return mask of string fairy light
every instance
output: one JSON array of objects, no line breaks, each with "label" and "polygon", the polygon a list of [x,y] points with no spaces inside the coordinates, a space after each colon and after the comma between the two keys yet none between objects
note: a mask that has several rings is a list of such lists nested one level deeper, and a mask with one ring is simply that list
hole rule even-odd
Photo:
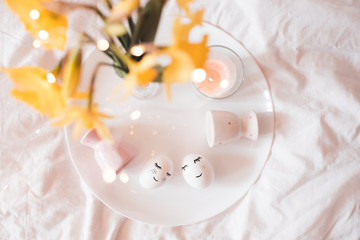
[{"label": "string fairy light", "polygon": [[198,68],[194,70],[191,73],[191,78],[194,82],[199,83],[203,82],[206,78],[206,74],[207,75],[205,70],[201,68]]},{"label": "string fairy light", "polygon": [[48,82],[52,84],[56,82],[56,78],[54,74],[50,72],[46,74],[46,78]]},{"label": "string fairy light", "polygon": [[32,9],[29,13],[29,15],[32,20],[36,20],[39,19],[40,15],[39,11],[35,9]]}]

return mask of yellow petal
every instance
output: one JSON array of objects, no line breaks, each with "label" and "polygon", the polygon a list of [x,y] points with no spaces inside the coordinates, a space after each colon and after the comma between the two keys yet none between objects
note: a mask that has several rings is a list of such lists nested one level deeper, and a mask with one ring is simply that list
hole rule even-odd
[{"label": "yellow petal", "polygon": [[138,84],[141,86],[146,86],[156,78],[158,74],[157,70],[153,68],[150,68],[138,73]]},{"label": "yellow petal", "polygon": [[44,106],[42,102],[39,98],[37,93],[36,92],[24,91],[20,91],[16,89],[13,89],[11,93],[15,98],[26,103],[30,105],[37,110],[41,112],[45,112],[45,110]]},{"label": "yellow petal", "polygon": [[51,124],[52,126],[61,127],[59,126],[64,126],[73,122],[74,121],[83,117],[85,109],[83,108],[85,107],[77,106],[68,106],[64,113],[64,115],[60,117],[61,118]]},{"label": "yellow petal", "polygon": [[113,116],[103,113],[98,110],[98,105],[97,103],[93,103],[91,106],[90,114],[93,116],[97,117],[98,118],[113,118]]},{"label": "yellow petal", "polygon": [[145,86],[151,82],[155,80],[158,75],[158,71],[154,68],[156,66],[157,62],[157,55],[153,54],[149,54],[145,55],[140,62],[131,61],[129,65],[129,70],[130,70],[129,74],[125,77],[124,85],[126,90],[126,93],[129,93],[136,85]]},{"label": "yellow petal", "polygon": [[94,127],[97,133],[101,139],[106,139],[111,143],[113,143],[113,139],[111,135],[110,131],[106,125],[105,123],[98,119],[95,121],[94,122]]},{"label": "yellow petal", "polygon": [[173,35],[174,43],[173,43],[175,46],[183,42],[188,42],[189,40],[189,34],[193,27],[197,26],[202,24],[203,14],[204,14],[204,10],[199,10],[189,15],[190,22],[186,24],[182,23],[182,18],[178,17],[175,20],[173,24]]},{"label": "yellow petal", "polygon": [[[57,90],[44,92],[42,94],[41,101],[45,102],[44,103],[46,112],[42,112],[48,116],[48,117],[53,118],[57,117],[62,114],[66,106],[66,102],[65,101],[62,97],[59,89],[55,89]],[[38,94],[41,95],[41,93]]]},{"label": "yellow petal", "polygon": [[188,15],[189,13],[189,9],[188,4],[194,1],[192,0],[177,0],[177,4],[180,5],[178,6],[187,12]]},{"label": "yellow petal", "polygon": [[16,85],[17,87],[31,91],[38,91],[41,87],[41,91],[47,88],[51,88],[53,85],[49,83],[46,79],[46,74],[49,73],[45,70],[39,67],[34,67],[24,66],[26,67],[14,68],[2,68],[1,70],[7,74],[12,80]]},{"label": "yellow petal", "polygon": [[61,97],[59,85],[58,87],[56,83],[50,83],[46,78],[47,71],[38,67],[22,67],[18,68],[2,68],[1,70],[8,74],[8,75],[12,80],[15,84],[15,88],[12,93],[17,99],[23,101],[32,106],[43,114],[44,114],[51,118],[58,116],[65,108],[65,100]]},{"label": "yellow petal", "polygon": [[74,99],[81,100],[87,99],[89,97],[89,93],[87,92],[75,92],[73,96]]},{"label": "yellow petal", "polygon": [[84,129],[90,129],[95,128],[97,131],[100,137],[108,139],[110,141],[112,140],[110,132],[105,124],[100,118],[108,118],[112,117],[97,110],[98,109],[97,104],[94,103],[89,110],[83,106],[72,105],[74,106],[68,106],[63,116],[55,122],[52,123],[53,126],[62,126],[70,124],[74,122],[73,132],[73,136],[76,140],[80,136]]},{"label": "yellow petal", "polygon": [[72,131],[72,136],[74,140],[78,140],[82,134],[84,130],[84,128],[83,121],[81,120],[77,120],[74,125]]},{"label": "yellow petal", "polygon": [[167,98],[170,102],[171,98],[171,83],[167,83],[169,84],[166,84],[166,90],[165,88]]},{"label": "yellow petal", "polygon": [[178,48],[186,52],[191,58],[193,62],[195,68],[203,68],[208,57],[209,49],[207,45],[207,40],[208,36],[206,34],[203,38],[202,42],[198,43],[190,43],[186,42],[179,45]]},{"label": "yellow petal", "polygon": [[65,48],[66,43],[67,21],[66,17],[64,16],[48,10],[42,4],[51,0],[36,0],[32,1],[26,0],[4,0],[14,13],[16,13],[25,26],[26,30],[30,32],[32,36],[40,41],[45,48],[50,49],[57,48],[61,50]]},{"label": "yellow petal", "polygon": [[171,58],[171,64],[166,67],[163,72],[162,80],[165,84],[178,83],[183,83],[189,81],[192,70],[196,68],[192,60],[190,55],[186,52],[179,49],[171,48],[170,48],[166,50],[166,52]]}]

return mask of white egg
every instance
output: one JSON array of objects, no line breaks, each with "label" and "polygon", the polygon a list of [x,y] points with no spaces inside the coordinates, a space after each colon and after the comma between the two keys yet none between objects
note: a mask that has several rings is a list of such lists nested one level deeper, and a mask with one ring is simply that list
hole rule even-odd
[{"label": "white egg", "polygon": [[154,189],[159,187],[166,183],[166,181],[170,178],[173,173],[174,167],[172,162],[168,157],[164,156],[157,156],[155,157],[150,159],[145,165],[143,169],[140,174],[139,181],[140,179],[140,184],[145,188],[150,189]]},{"label": "white egg", "polygon": [[198,154],[189,154],[184,158],[182,166],[182,170],[183,176],[186,182],[191,186],[195,188],[205,188],[209,186],[213,180],[214,178],[214,171],[213,167],[209,161],[209,160]]}]

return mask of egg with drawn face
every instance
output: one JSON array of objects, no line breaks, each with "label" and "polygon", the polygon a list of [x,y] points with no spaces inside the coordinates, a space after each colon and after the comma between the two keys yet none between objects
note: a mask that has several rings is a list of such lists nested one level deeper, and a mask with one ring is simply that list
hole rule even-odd
[{"label": "egg with drawn face", "polygon": [[192,187],[200,189],[201,188],[205,188],[209,186],[214,178],[214,170],[211,164],[207,159],[200,155],[196,154],[189,154],[184,158],[182,166],[182,173],[185,180]]},{"label": "egg with drawn face", "polygon": [[166,183],[173,173],[174,168],[172,162],[168,157],[164,156],[157,156],[155,157],[150,159],[145,165],[143,169],[140,174],[140,184],[145,188],[150,189],[154,189],[159,187]]}]

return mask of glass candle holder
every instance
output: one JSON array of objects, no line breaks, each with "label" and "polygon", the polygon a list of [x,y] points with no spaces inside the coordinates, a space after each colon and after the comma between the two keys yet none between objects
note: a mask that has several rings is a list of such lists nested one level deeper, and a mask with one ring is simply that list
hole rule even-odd
[{"label": "glass candle holder", "polygon": [[240,87],[244,79],[244,68],[243,63],[240,57],[232,50],[224,46],[214,45],[215,46],[210,46],[210,50],[208,59],[205,64],[206,77],[197,81],[196,78],[193,82],[195,87],[200,94],[210,98],[217,99],[225,98],[230,96],[236,92]]},{"label": "glass candle holder", "polygon": [[156,95],[160,88],[160,87],[159,83],[155,82],[150,82],[147,86],[143,87],[141,86],[137,86],[131,91],[132,95],[139,99],[148,99]]}]

